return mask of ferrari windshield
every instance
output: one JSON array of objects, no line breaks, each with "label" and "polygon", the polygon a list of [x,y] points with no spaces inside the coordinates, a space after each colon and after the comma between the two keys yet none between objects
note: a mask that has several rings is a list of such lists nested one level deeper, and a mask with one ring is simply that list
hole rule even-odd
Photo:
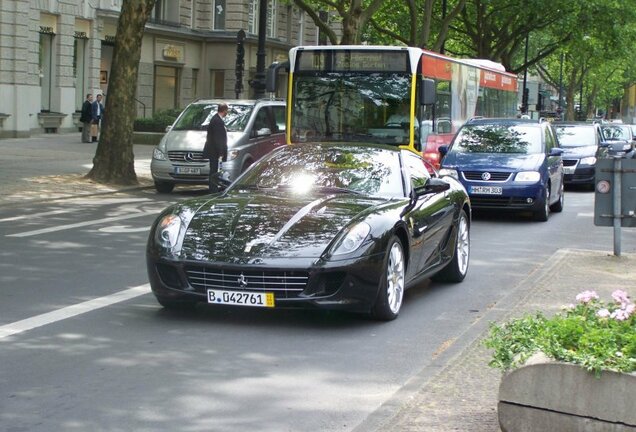
[{"label": "ferrari windshield", "polygon": [[342,72],[299,75],[295,78],[294,85],[291,118],[293,142],[314,141],[323,141],[374,142],[396,145],[409,144],[409,114],[411,87],[410,75],[406,73],[389,72],[369,73]]},{"label": "ferrari windshield", "polygon": [[233,189],[268,189],[303,194],[315,192],[330,193],[355,193],[373,196],[404,197],[404,192],[398,151],[372,147],[313,144],[285,147],[258,162],[249,172],[234,184]]},{"label": "ferrari windshield", "polygon": [[[218,107],[218,103],[193,103],[186,108],[178,118],[171,130],[205,130],[213,116],[217,113]],[[228,131],[237,132],[241,132],[246,128],[253,106],[249,104],[229,104],[228,114],[224,119],[225,124]]]},{"label": "ferrari windshield", "polygon": [[496,124],[488,124],[486,125],[467,125],[461,128],[451,147],[451,151],[462,153],[501,153],[528,154],[541,153],[542,149],[541,128],[535,126]]}]

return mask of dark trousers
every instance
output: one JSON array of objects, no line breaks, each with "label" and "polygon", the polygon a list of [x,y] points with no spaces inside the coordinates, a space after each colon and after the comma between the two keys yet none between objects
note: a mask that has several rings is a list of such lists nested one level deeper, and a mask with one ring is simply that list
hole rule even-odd
[{"label": "dark trousers", "polygon": [[219,160],[219,155],[212,155],[209,160],[210,164],[209,183],[209,192],[218,192],[219,190],[218,174]]}]

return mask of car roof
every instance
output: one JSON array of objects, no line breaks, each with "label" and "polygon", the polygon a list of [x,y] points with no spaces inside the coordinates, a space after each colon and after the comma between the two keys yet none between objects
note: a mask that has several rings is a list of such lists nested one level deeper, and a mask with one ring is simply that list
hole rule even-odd
[{"label": "car roof", "polygon": [[258,103],[270,103],[274,105],[285,105],[285,101],[280,99],[199,99],[192,102],[192,104],[211,104],[225,103],[229,105],[235,104],[236,105],[254,105]]},{"label": "car roof", "polygon": [[509,118],[473,118],[464,123],[467,125],[516,125],[520,124],[527,125],[539,125],[543,123],[546,123],[545,119],[531,119]]}]

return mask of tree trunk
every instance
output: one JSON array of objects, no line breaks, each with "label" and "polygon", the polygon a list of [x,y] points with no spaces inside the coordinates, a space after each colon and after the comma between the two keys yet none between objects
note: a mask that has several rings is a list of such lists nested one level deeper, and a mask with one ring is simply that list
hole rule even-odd
[{"label": "tree trunk", "polygon": [[145,26],[156,0],[124,0],[119,18],[112,61],[108,91],[102,123],[102,128],[92,168],[87,177],[97,182],[128,185],[138,183],[134,167],[133,141],[132,141],[134,120],[136,116],[135,98],[142,41]]}]

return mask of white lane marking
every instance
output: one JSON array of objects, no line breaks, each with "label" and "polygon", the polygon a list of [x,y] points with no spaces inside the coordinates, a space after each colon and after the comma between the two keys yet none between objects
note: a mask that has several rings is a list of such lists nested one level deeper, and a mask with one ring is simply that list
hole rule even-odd
[{"label": "white lane marking", "polygon": [[58,210],[32,214],[28,214],[0,219],[0,222],[6,222],[19,220],[28,218],[31,219],[39,217],[59,214],[72,212],[76,210],[73,209],[62,209]]},{"label": "white lane marking", "polygon": [[40,327],[73,317],[98,309],[102,308],[140,296],[150,292],[150,287],[148,283],[109,295],[59,309],[9,324],[0,327],[0,341],[4,338],[36,328]]},{"label": "white lane marking", "polygon": [[110,226],[101,228],[97,231],[109,233],[132,233],[149,231],[151,226],[137,227],[133,227],[126,225],[116,225],[114,226]]},{"label": "white lane marking", "polygon": [[143,212],[136,214],[119,216],[100,219],[72,224],[63,225],[25,232],[7,235],[7,237],[26,237],[53,232],[86,226],[105,223],[122,220],[135,218],[157,214],[154,212]]}]

